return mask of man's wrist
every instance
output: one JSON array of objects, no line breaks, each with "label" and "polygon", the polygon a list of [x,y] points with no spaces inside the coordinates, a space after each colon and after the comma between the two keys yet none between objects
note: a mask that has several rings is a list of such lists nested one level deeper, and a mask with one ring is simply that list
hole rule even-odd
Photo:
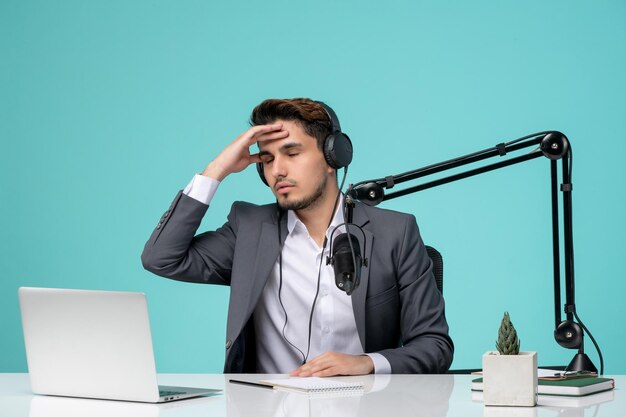
[{"label": "man's wrist", "polygon": [[363,374],[371,374],[375,373],[375,364],[373,360],[370,356],[366,354],[359,355],[362,360],[364,364],[364,370],[367,371]]},{"label": "man's wrist", "polygon": [[229,173],[220,166],[219,164],[212,160],[201,174],[202,175],[214,179],[221,182]]}]

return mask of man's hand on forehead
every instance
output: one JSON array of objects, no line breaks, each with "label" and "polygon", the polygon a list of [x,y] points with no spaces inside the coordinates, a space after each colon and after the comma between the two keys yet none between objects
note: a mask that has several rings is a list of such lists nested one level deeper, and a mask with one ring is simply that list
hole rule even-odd
[{"label": "man's hand on forehead", "polygon": [[258,154],[250,154],[250,146],[256,143],[285,138],[290,134],[287,130],[283,129],[283,123],[279,122],[274,124],[253,126],[239,136],[225,148],[222,151],[214,160],[209,163],[202,174],[221,181],[230,174],[240,172],[249,165],[254,163],[261,162],[260,158]]},{"label": "man's hand on forehead", "polygon": [[244,133],[238,138],[247,143],[248,147],[254,144],[259,144],[262,142],[280,139],[288,136],[289,132],[283,128],[283,124],[279,122],[269,125],[260,125],[254,126]]}]

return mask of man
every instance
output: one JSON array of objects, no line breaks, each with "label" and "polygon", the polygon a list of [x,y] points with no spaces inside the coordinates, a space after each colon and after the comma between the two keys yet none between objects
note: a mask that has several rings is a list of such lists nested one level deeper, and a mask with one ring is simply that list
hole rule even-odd
[{"label": "man", "polygon": [[[364,231],[363,256],[370,261],[361,271],[361,282],[350,297],[335,286],[332,266],[326,264],[332,232],[344,223],[341,196],[337,182],[337,166],[329,159],[326,138],[339,128],[332,109],[309,99],[269,99],[254,108],[251,118],[252,127],[227,146],[175,199],[160,221],[146,245],[142,257],[144,267],[156,274],[181,281],[227,285],[231,287],[227,327],[225,372],[289,373],[294,376],[358,375],[372,373],[442,373],[448,369],[452,360],[453,345],[448,333],[442,296],[436,288],[432,268],[413,216],[358,204],[354,207],[353,222]],[[241,171],[251,164],[261,164],[260,174],[275,196],[278,203],[260,206],[239,202],[234,203],[226,223],[217,230],[196,235],[197,229],[218,186],[228,175]],[[259,153],[250,153],[250,147],[257,144]]]}]

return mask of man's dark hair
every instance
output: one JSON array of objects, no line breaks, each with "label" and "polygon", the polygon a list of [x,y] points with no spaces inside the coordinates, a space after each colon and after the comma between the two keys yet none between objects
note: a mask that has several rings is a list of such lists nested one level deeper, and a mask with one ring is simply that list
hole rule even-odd
[{"label": "man's dark hair", "polygon": [[317,102],[307,98],[295,98],[291,99],[267,99],[255,107],[252,112],[249,123],[253,126],[273,123],[278,120],[293,121],[297,122],[303,129],[307,135],[316,138],[318,148],[322,150],[327,136],[331,134],[331,122],[325,109]]}]

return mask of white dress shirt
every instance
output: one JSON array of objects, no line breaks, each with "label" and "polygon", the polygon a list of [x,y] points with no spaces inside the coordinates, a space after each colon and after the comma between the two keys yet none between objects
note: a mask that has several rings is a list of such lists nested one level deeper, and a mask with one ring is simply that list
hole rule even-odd
[{"label": "white dress shirt", "polygon": [[[329,242],[323,253],[304,225],[293,211],[287,211],[287,235],[282,248],[282,287],[279,301],[280,259],[276,262],[253,315],[256,337],[257,371],[261,373],[289,373],[300,366],[307,352],[309,340],[309,323],[312,305],[316,294],[319,274],[319,293],[316,299],[311,328],[310,350],[307,360],[313,359],[324,352],[337,352],[356,355],[363,354],[352,307],[352,298],[336,287],[333,268],[325,263],[330,251],[330,237],[333,230],[339,228],[334,236],[343,231],[343,215],[340,203],[326,234]],[[196,175],[182,192],[204,204],[210,203],[221,182],[201,175]],[[391,367],[387,359],[378,353],[370,353],[370,357],[374,363],[375,373],[391,373]],[[285,310],[288,319],[285,327]]]}]

